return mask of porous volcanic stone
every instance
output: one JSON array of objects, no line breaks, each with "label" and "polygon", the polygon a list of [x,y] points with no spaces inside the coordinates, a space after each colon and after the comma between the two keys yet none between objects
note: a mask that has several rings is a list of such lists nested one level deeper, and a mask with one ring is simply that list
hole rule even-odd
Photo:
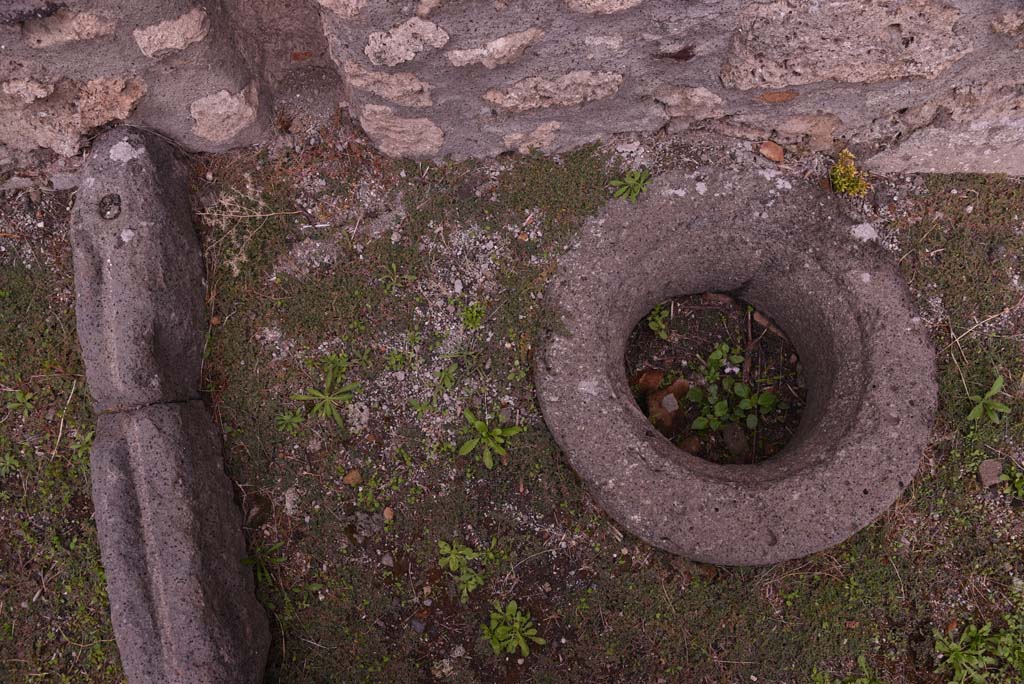
[{"label": "porous volcanic stone", "polygon": [[98,411],[133,408],[159,402],[187,400],[198,397],[204,324],[203,267],[198,241],[191,220],[185,172],[168,145],[152,135],[128,129],[113,129],[98,138],[84,167],[71,232],[75,276],[77,327],[89,387]]},{"label": "porous volcanic stone", "polygon": [[255,597],[251,570],[242,564],[245,553],[241,514],[233,501],[231,483],[222,471],[220,437],[204,405],[198,401],[151,406],[131,411],[99,415],[91,458],[93,497],[100,548],[107,581],[114,631],[124,669],[131,684],[255,684],[262,681],[269,636],[266,617]]},{"label": "porous volcanic stone", "polygon": [[[540,404],[549,429],[600,505],[622,526],[653,545],[698,561],[728,565],[762,565],[799,557],[839,543],[881,515],[914,477],[921,452],[927,442],[937,400],[934,359],[924,323],[913,315],[905,288],[887,255],[874,243],[855,240],[834,198],[812,184],[766,171],[719,168],[659,178],[634,206],[622,201],[588,224],[569,253],[563,257],[547,296],[562,321],[548,335],[535,367]],[[624,371],[624,351],[631,330],[656,304],[669,297],[704,292],[729,292],[771,316],[788,334],[800,354],[809,393],[799,429],[780,454],[753,465],[717,465],[675,448],[650,425],[632,397]]]}]

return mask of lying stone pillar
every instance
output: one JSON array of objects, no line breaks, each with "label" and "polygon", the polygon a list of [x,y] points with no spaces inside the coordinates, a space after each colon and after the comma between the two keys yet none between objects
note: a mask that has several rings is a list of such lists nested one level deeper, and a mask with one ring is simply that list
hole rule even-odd
[{"label": "lying stone pillar", "polygon": [[270,637],[266,617],[255,597],[252,572],[242,564],[245,553],[241,514],[233,501],[231,483],[222,470],[220,435],[198,396],[202,349],[203,287],[201,254],[190,219],[185,170],[167,145],[152,135],[116,128],[99,137],[85,166],[72,229],[78,329],[89,387],[99,414],[91,460],[95,514],[114,628],[124,670],[131,684],[254,684],[261,681]]}]

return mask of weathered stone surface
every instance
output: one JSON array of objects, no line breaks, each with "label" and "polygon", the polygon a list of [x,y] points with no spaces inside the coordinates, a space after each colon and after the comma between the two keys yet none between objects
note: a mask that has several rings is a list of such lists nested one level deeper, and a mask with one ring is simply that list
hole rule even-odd
[{"label": "weathered stone surface", "polygon": [[639,6],[645,0],[567,0],[568,7],[576,12],[609,14],[619,12]]},{"label": "weathered stone surface", "polygon": [[819,5],[811,12],[784,0],[753,4],[739,17],[740,25],[720,73],[725,86],[743,89],[758,87],[774,88],[825,81],[864,83],[906,78],[933,78],[973,49],[970,42],[955,29],[961,13],[954,5],[937,0],[830,0]]},{"label": "weathered stone surface", "polygon": [[436,24],[417,17],[413,17],[386,32],[376,32],[369,35],[364,52],[368,59],[375,65],[393,66],[414,59],[418,53],[429,48],[441,48],[449,41],[449,35]]},{"label": "weathered stone surface", "polygon": [[259,108],[258,87],[254,82],[240,91],[234,94],[226,90],[221,90],[193,101],[188,109],[194,122],[192,132],[201,138],[217,143],[230,141],[256,122]]},{"label": "weathered stone surface", "polygon": [[525,155],[533,150],[549,151],[555,147],[556,136],[562,124],[557,121],[551,121],[540,125],[528,133],[513,133],[505,136],[504,141],[507,148],[514,149]]},{"label": "weathered stone surface", "polygon": [[488,42],[483,47],[459,50],[451,50],[446,53],[450,63],[456,67],[474,64],[480,64],[489,69],[493,69],[499,65],[507,64],[519,58],[527,48],[536,43],[544,36],[544,31],[535,27],[525,31],[509,34]]},{"label": "weathered stone surface", "polygon": [[360,122],[367,134],[386,155],[398,157],[426,157],[436,154],[440,149],[444,140],[443,131],[428,118],[404,118],[396,116],[392,108],[378,105],[366,105],[360,118]]},{"label": "weathered stone surface", "polygon": [[147,27],[133,30],[133,36],[135,41],[142,53],[148,57],[157,57],[167,53],[183,49],[206,38],[209,28],[209,21],[206,13],[203,9],[196,7],[176,18],[163,21]]},{"label": "weathered stone surface", "polygon": [[0,8],[0,25],[7,24],[13,25],[33,19],[37,19],[51,15],[63,8],[50,0],[6,0]]},{"label": "weathered stone surface", "polygon": [[617,91],[623,82],[623,77],[620,73],[583,71],[574,71],[554,78],[532,77],[520,80],[504,91],[495,89],[487,91],[484,95],[485,100],[502,107],[518,111],[555,106],[569,106],[609,97]]},{"label": "weathered stone surface", "polygon": [[122,410],[161,402],[182,401],[198,397],[204,324],[203,269],[198,241],[191,222],[185,171],[165,142],[150,134],[114,128],[98,138],[84,167],[71,232],[75,276],[77,327],[90,390],[98,411]]},{"label": "weathered stone surface", "polygon": [[371,71],[363,68],[355,62],[345,62],[344,71],[349,87],[367,91],[400,105],[414,107],[427,107],[432,104],[430,94],[431,86],[409,73],[392,73],[380,71]]},{"label": "weathered stone surface", "polygon": [[[590,221],[560,264],[545,298],[561,321],[550,330],[534,365],[539,400],[548,428],[601,507],[627,530],[654,545],[697,561],[729,565],[762,565],[799,557],[837,544],[880,516],[914,477],[920,456],[928,443],[937,402],[935,362],[926,324],[911,312],[910,299],[890,256],[875,243],[853,239],[851,224],[833,194],[794,175],[780,186],[777,176],[736,164],[657,177],[636,204],[618,203]],[[717,465],[676,448],[653,428],[634,401],[622,362],[629,334],[654,305],[670,296],[707,292],[732,292],[779,323],[797,348],[809,391],[798,432],[777,456],[753,465]]]},{"label": "weathered stone surface", "polygon": [[48,48],[72,42],[90,40],[110,35],[115,31],[116,23],[113,19],[93,13],[77,12],[65,8],[43,18],[31,19],[23,24],[22,35],[28,45],[35,48]]},{"label": "weathered stone surface", "polygon": [[99,415],[91,460],[93,499],[100,551],[106,577],[113,627],[123,667],[130,684],[257,684],[262,681],[269,637],[266,615],[255,598],[252,571],[241,562],[246,557],[241,514],[233,500],[232,485],[222,470],[220,436],[201,401],[148,406],[131,411]]}]

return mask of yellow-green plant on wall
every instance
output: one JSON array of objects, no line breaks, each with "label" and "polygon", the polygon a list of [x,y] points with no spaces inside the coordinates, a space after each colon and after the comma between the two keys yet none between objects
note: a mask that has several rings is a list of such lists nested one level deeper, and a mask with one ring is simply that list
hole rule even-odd
[{"label": "yellow-green plant on wall", "polygon": [[867,193],[871,186],[863,172],[856,167],[855,157],[847,148],[840,152],[837,160],[830,169],[829,178],[833,191],[845,195],[855,197],[864,197]]}]

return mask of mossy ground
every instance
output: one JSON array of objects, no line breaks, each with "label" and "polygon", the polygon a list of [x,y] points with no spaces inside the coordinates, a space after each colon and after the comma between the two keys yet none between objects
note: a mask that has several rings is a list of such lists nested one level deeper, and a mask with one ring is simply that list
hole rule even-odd
[{"label": "mossy ground", "polygon": [[[1006,494],[981,488],[974,475],[980,459],[1020,457],[1024,419],[1020,272],[1024,251],[1024,184],[988,177],[929,177],[893,205],[883,231],[930,321],[940,359],[942,410],[918,480],[883,518],[833,550],[768,568],[734,569],[696,565],[653,550],[622,532],[593,505],[543,426],[533,396],[530,368],[537,331],[547,324],[541,293],[558,255],[584,219],[601,208],[623,163],[608,149],[592,147],[559,158],[511,157],[485,163],[421,164],[382,159],[341,123],[304,148],[194,159],[197,219],[208,259],[210,323],[204,378],[208,401],[225,434],[226,467],[237,487],[260,598],[273,620],[268,682],[760,682],[801,684],[860,674],[859,655],[879,682],[937,682],[933,629],[955,634],[968,622],[998,621],[1024,565],[1022,510]],[[52,195],[29,207],[19,197],[6,199],[0,265],[0,456],[14,454],[0,481],[0,682],[112,682],[120,680],[92,523],[86,454],[91,419],[75,342],[66,227],[68,196]],[[479,633],[492,601],[513,599],[530,612],[546,642],[525,658],[495,656]],[[347,380],[361,383],[341,427],[292,396],[325,385],[322,361],[329,354],[348,356]],[[491,424],[525,426],[492,470],[459,448],[470,435],[461,411],[468,407]],[[438,567],[439,540],[495,549],[492,560],[474,565],[485,581],[461,603],[455,578]],[[1014,411],[998,425],[967,423],[968,394],[983,393],[1000,372],[1008,381],[1001,397]],[[34,393],[30,409],[6,408],[16,390]],[[277,418],[290,412],[304,418],[291,434]]]}]

